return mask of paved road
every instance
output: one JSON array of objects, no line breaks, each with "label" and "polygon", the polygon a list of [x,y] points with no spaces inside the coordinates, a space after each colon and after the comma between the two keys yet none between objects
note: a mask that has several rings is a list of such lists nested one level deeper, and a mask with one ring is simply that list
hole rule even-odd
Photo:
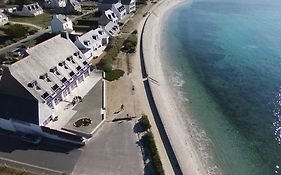
[{"label": "paved road", "polygon": [[120,122],[114,122],[116,123],[109,122],[105,123],[102,130],[95,136],[95,139],[92,139],[85,148],[85,151],[82,153],[81,158],[78,162],[74,170],[73,175],[95,175],[93,174],[101,175],[144,175],[144,168],[141,151],[138,145],[137,140],[137,136],[134,132],[134,121],[122,121]]},{"label": "paved road", "polygon": [[61,142],[44,139],[42,143],[38,145],[34,145],[20,141],[19,139],[13,136],[0,135],[0,163],[3,163],[20,168],[24,167],[25,169],[48,174],[55,175],[61,174],[63,172],[73,172],[73,175],[91,175],[96,174],[119,175],[139,175],[143,174],[144,168],[142,156],[140,148],[137,142],[137,136],[134,132],[134,121],[126,121],[122,122],[107,122],[101,129],[85,146],[80,148],[76,146]]},{"label": "paved road", "polygon": [[41,144],[37,145],[33,145],[28,143],[23,142],[16,137],[4,135],[0,135],[0,163],[5,163],[9,165],[21,168],[23,167],[26,169],[38,172],[43,172],[47,174],[58,174],[62,172],[71,172],[77,161],[80,155],[84,148],[77,148],[77,146],[72,145],[55,141],[44,139]]},{"label": "paved road", "polygon": [[[51,32],[51,28],[50,26],[46,29],[42,29],[40,30],[36,33],[27,37],[27,38],[21,40],[15,43],[10,45],[3,48],[0,48],[0,55],[1,55],[7,52],[14,50],[19,46],[21,46],[24,42],[35,39],[36,38],[44,34],[44,33],[48,33]],[[71,20],[73,21],[77,20],[85,16],[95,12],[98,10],[96,9],[93,10],[81,15],[74,18]]]}]

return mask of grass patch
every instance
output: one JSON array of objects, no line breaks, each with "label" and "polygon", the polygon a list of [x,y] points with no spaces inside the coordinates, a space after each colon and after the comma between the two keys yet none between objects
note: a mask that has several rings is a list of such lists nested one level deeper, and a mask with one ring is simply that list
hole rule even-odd
[{"label": "grass patch", "polygon": [[125,72],[123,70],[119,69],[115,69],[107,72],[105,72],[105,79],[109,81],[112,81],[117,80],[124,75]]},{"label": "grass patch", "polygon": [[51,18],[54,13],[51,11],[44,11],[44,13],[40,15],[33,17],[28,17],[12,15],[11,16],[9,20],[12,21],[17,22],[28,23],[36,25],[44,28],[50,26],[51,22]]},{"label": "grass patch", "polygon": [[124,40],[124,38],[115,37],[117,38],[112,38],[109,43],[106,49],[105,50],[106,54],[102,60],[96,65],[98,69],[100,69],[106,72],[108,72],[112,71],[112,64],[115,59],[116,61],[116,58],[122,47]]},{"label": "grass patch", "polygon": [[6,165],[0,164],[0,174],[3,175],[12,175],[10,174],[15,175],[40,175],[38,174],[33,172],[29,172],[29,171],[17,168],[11,167]]},{"label": "grass patch", "polygon": [[[126,53],[134,53],[136,50],[136,48],[138,41],[137,35],[132,33],[123,43],[123,46],[121,50]],[[135,31],[134,32],[135,34]]]},{"label": "grass patch", "polygon": [[37,32],[38,31],[33,28],[17,24],[13,25],[7,25],[0,27],[0,47],[2,48],[18,41],[22,39],[23,39],[29,35],[31,35]]},{"label": "grass patch", "polygon": [[151,132],[147,132],[142,138],[146,147],[148,147],[149,150],[151,154],[151,160],[156,174],[159,175],[164,175],[164,171],[163,168],[158,152],[157,148],[155,143],[153,134]]}]

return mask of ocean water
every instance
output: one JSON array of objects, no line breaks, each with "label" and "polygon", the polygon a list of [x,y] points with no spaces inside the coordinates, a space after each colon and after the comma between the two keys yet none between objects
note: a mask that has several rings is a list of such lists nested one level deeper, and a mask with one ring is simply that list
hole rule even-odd
[{"label": "ocean water", "polygon": [[281,0],[193,0],[192,4],[184,4],[173,10],[164,24],[161,42],[170,70],[167,74],[174,87],[176,93],[175,98],[193,119],[195,129],[191,131],[194,135],[194,144],[198,145],[198,153],[203,161],[206,168],[210,174],[243,175],[269,175],[281,173],[281,147],[280,143],[281,109]]}]

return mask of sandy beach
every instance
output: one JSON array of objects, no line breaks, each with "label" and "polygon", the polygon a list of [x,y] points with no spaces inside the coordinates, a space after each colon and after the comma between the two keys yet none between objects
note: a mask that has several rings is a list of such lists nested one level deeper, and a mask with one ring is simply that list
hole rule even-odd
[{"label": "sandy beach", "polygon": [[[203,164],[200,160],[195,147],[191,139],[191,133],[188,133],[188,130],[184,124],[183,118],[180,114],[180,110],[176,104],[171,94],[172,94],[169,83],[164,74],[164,64],[162,59],[164,55],[161,53],[161,49],[160,45],[161,41],[165,40],[167,38],[161,38],[161,33],[163,29],[163,23],[165,20],[167,15],[172,9],[184,1],[180,0],[165,0],[159,2],[159,5],[155,6],[147,20],[144,30],[143,39],[143,48],[144,60],[147,73],[150,80],[149,82],[153,96],[155,102],[162,121],[172,146],[180,166],[183,174],[190,175],[194,175],[198,174],[202,175],[207,174],[206,170],[204,169]],[[158,83],[154,81],[155,79]]]}]

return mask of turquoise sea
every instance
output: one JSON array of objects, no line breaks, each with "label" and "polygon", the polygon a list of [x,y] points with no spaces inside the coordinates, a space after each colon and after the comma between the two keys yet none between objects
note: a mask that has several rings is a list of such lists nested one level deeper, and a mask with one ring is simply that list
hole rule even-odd
[{"label": "turquoise sea", "polygon": [[276,0],[195,0],[190,4],[183,4],[172,11],[166,21],[162,35],[162,46],[166,56],[166,60],[170,68],[169,81],[179,82],[173,87],[177,93],[175,97],[201,129],[195,131],[202,133],[195,136],[195,143],[200,146],[198,152],[203,160],[213,162],[205,165],[211,174],[242,175],[269,175],[281,173],[281,152],[279,124],[281,120],[281,1]]}]

